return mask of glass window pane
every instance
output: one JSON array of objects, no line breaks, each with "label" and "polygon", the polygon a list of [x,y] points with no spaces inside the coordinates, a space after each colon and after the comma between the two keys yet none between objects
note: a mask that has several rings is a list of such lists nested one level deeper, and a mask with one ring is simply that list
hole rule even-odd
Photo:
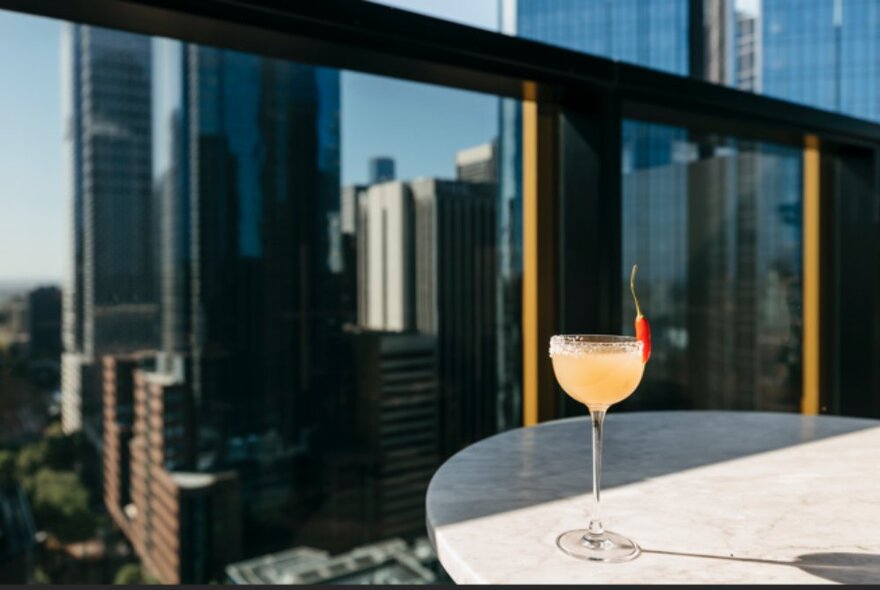
[{"label": "glass window pane", "polygon": [[799,411],[801,394],[802,298],[802,151],[791,147],[719,137],[697,136],[685,129],[633,121],[624,122],[623,217],[623,327],[631,332],[635,309],[629,290],[630,264],[639,264],[638,289],[641,305],[653,328],[653,353],[637,395],[621,404],[631,409],[725,409]]},{"label": "glass window pane", "polygon": [[[425,536],[424,498],[431,475],[447,457],[476,440],[521,424],[520,237],[517,134],[499,139],[499,97],[112,30],[0,12],[0,65],[7,66],[10,84],[0,99],[0,168],[7,181],[0,195],[0,418],[0,541],[15,544],[16,581],[93,582],[121,581],[310,583],[364,581],[423,583],[446,580]],[[102,547],[103,555],[87,563],[77,557],[79,548]],[[38,529],[53,539],[38,553],[29,542]],[[514,167],[501,198],[499,161]]]},{"label": "glass window pane", "polygon": [[546,0],[506,0],[501,2],[503,32],[599,56],[636,64],[676,74],[688,75],[688,0]]},{"label": "glass window pane", "polygon": [[[679,75],[692,75],[712,82],[873,121],[880,119],[880,3],[870,0],[557,0],[500,0],[502,32]],[[690,47],[691,9],[702,10],[702,34],[697,37],[700,47]]]}]

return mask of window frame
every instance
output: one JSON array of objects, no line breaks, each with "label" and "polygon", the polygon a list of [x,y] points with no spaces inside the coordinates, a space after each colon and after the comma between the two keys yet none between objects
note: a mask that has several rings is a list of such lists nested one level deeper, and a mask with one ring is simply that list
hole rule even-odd
[{"label": "window frame", "polygon": [[[860,238],[876,259],[880,253],[880,124],[698,80],[674,75],[359,0],[293,3],[269,0],[0,0],[3,9],[232,49],[308,63],[493,94],[524,101],[524,147],[523,194],[524,275],[523,280],[523,404],[525,425],[558,416],[560,395],[545,357],[548,335],[559,330],[617,331],[620,314],[621,221],[620,136],[623,118],[685,127],[696,132],[725,134],[802,147],[810,163],[819,149],[819,170],[832,171],[830,160],[844,153],[862,163],[863,191],[861,207],[875,216]],[[880,265],[865,279],[870,300],[864,306],[845,306],[840,255],[848,238],[839,211],[843,196],[811,163],[809,189],[818,191],[814,205],[822,220],[804,251],[818,252],[806,270],[819,278],[807,281],[816,300],[804,320],[816,328],[807,346],[818,351],[819,364],[811,378],[822,406],[833,391],[839,396],[842,378],[867,390],[870,410],[880,417],[880,370],[865,366],[858,378],[846,377],[838,367],[841,326],[863,321],[856,309],[880,308]],[[875,314],[870,329],[862,333],[860,346],[867,346],[870,359],[880,356],[880,314]],[[600,259],[590,254],[600,242],[607,255]]]}]

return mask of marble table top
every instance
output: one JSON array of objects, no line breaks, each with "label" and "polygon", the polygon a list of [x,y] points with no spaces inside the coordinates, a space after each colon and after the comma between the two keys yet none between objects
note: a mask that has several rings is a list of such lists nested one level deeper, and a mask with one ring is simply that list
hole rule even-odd
[{"label": "marble table top", "polygon": [[644,553],[627,563],[605,564],[577,560],[562,553],[554,543],[560,532],[586,526],[591,482],[589,424],[585,418],[561,420],[499,434],[468,447],[448,460],[433,477],[426,498],[428,531],[443,566],[457,583],[864,583],[880,581],[880,421],[838,417],[748,412],[652,412],[615,414],[612,409],[605,421],[602,511],[606,528],[634,538]]}]

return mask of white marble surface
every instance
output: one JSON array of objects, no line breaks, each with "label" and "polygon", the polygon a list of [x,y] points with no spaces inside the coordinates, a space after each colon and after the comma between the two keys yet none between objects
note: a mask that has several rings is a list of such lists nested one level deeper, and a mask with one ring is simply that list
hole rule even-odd
[{"label": "white marble surface", "polygon": [[618,565],[579,561],[562,553],[554,544],[560,532],[586,526],[590,480],[589,423],[580,417],[502,433],[474,445],[453,456],[436,473],[427,492],[427,528],[444,567],[457,583],[864,583],[880,581],[880,421],[845,418],[745,412],[655,412],[616,414],[612,410],[606,420],[602,505],[606,528],[632,537],[644,550],[638,559]]}]

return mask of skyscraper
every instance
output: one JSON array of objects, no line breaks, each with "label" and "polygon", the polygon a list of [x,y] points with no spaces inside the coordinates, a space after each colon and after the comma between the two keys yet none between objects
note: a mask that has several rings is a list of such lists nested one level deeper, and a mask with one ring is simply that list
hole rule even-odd
[{"label": "skyscraper", "polygon": [[395,162],[393,158],[386,156],[376,156],[369,159],[369,184],[375,184],[395,180]]},{"label": "skyscraper", "polygon": [[[363,191],[359,204],[358,238],[359,244],[358,289],[359,326],[390,332],[417,332],[437,337],[439,393],[442,397],[443,449],[450,454],[464,445],[496,432],[498,395],[496,374],[495,271],[496,184],[491,182],[469,182],[423,178],[408,182],[394,181],[370,186]],[[477,158],[471,157],[466,173],[481,178],[490,176],[494,150],[481,147]]]},{"label": "skyscraper", "polygon": [[[155,40],[153,188],[156,194],[161,302],[161,351],[154,371],[144,372],[134,394],[155,407],[180,409],[165,414],[161,460],[152,451],[141,449],[156,437],[133,426],[131,495],[138,515],[155,514],[157,526],[170,516],[150,489],[177,496],[188,506],[236,505],[235,497],[241,496],[241,523],[229,523],[250,554],[286,547],[297,533],[300,515],[309,509],[301,499],[321,491],[320,472],[314,466],[321,436],[318,413],[323,395],[335,395],[341,384],[333,365],[343,345],[342,324],[355,320],[355,311],[340,294],[344,271],[339,254],[341,228],[339,182],[339,75],[337,71],[172,41]],[[162,580],[206,581],[206,568],[186,573],[187,556],[149,562],[151,547],[146,541],[136,548]],[[210,538],[207,520],[188,532],[193,540]],[[132,534],[149,539],[149,527]]]},{"label": "skyscraper", "polygon": [[838,0],[795,2],[788,0],[764,0],[753,16],[760,32],[761,84],[757,89],[761,93],[874,121],[880,120],[880,50],[880,28],[880,5],[870,0]]},{"label": "skyscraper", "polygon": [[494,367],[496,356],[495,309],[495,262],[496,183],[449,181],[426,178],[409,182],[414,203],[415,317],[417,331],[437,337],[439,386],[442,397],[443,450],[447,457],[466,445],[497,432],[497,383]]},{"label": "skyscraper", "polygon": [[[727,138],[705,137],[679,127],[624,121],[621,130],[622,147],[623,293],[627,293],[629,263],[640,263],[644,297],[651,307],[657,351],[642,387],[646,395],[627,402],[628,407],[686,407],[796,409],[798,360],[788,352],[800,342],[795,318],[801,304],[796,293],[800,278],[800,228],[782,222],[779,209],[800,206],[800,161],[797,153],[782,147]],[[508,33],[681,75],[693,75],[715,83],[780,95],[793,90],[792,80],[809,76],[796,68],[815,68],[815,61],[794,59],[797,43],[829,48],[821,57],[833,56],[833,2],[793,2],[766,0],[761,3],[720,0],[693,2],[685,0],[579,1],[504,0]],[[515,137],[519,125],[512,105],[502,105],[501,137]],[[691,10],[698,10],[702,21],[701,42],[690,47]],[[623,300],[622,330],[626,330],[634,311],[629,297]],[[801,24],[807,13],[817,37],[804,37]],[[782,97],[811,103],[813,88],[805,97],[792,92]],[[729,330],[712,330],[720,314]],[[776,41],[787,34],[789,48],[782,52]],[[502,150],[516,150],[517,140],[502,143]],[[502,183],[511,159],[502,156]],[[820,85],[828,69],[816,70]]]},{"label": "skyscraper", "polygon": [[505,28],[504,32],[592,54],[637,64],[675,74],[687,74],[689,53],[687,32],[690,0],[539,0],[500,0]]},{"label": "skyscraper", "polygon": [[67,24],[63,28],[62,49],[63,117],[68,189],[71,207],[71,243],[63,305],[62,420],[66,432],[82,429],[97,446],[101,440],[101,386],[97,364],[100,355],[155,347],[156,339],[157,300],[155,286],[153,246],[153,212],[151,182],[151,62],[150,41],[148,37],[83,25]]}]

